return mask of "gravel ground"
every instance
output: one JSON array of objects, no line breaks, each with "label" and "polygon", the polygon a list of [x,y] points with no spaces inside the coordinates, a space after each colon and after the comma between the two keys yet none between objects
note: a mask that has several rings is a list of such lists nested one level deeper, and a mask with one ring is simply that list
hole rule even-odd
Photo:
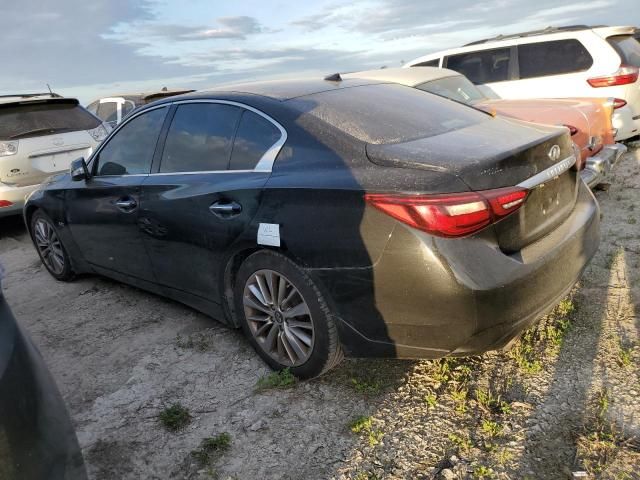
[{"label": "gravel ground", "polygon": [[[591,478],[640,479],[640,321],[635,310],[640,298],[640,149],[628,153],[617,165],[608,190],[597,191],[603,214],[603,240],[599,251],[580,284],[562,304],[508,352],[461,360],[423,361],[349,360],[323,378],[287,386],[287,377],[266,377],[270,373],[239,334],[184,306],[99,277],[87,276],[68,284],[53,281],[41,265],[18,218],[0,220],[0,259],[9,274],[3,286],[13,311],[31,333],[52,370],[72,414],[92,479],[188,478],[287,479],[387,479],[441,478],[564,479],[582,470]],[[177,403],[189,411],[190,423],[175,432],[165,429],[158,417],[161,411]],[[202,440],[227,432],[230,436],[230,446],[201,446]],[[281,383],[275,387],[257,388],[262,377]]]}]

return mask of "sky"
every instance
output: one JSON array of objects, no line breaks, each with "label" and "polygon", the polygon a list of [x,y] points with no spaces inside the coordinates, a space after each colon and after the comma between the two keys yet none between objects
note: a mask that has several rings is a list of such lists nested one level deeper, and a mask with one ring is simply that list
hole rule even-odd
[{"label": "sky", "polygon": [[383,67],[394,67],[421,55],[496,35],[560,25],[579,24],[640,25],[639,0],[522,0],[369,0],[342,2],[331,0],[302,1],[256,0],[236,1],[194,0],[0,0],[0,9],[3,27],[0,36],[0,94],[46,91],[47,82],[55,92],[79,98],[84,105],[97,98],[120,93],[154,90],[164,87],[201,89],[219,84],[277,78],[291,75],[308,76]]}]

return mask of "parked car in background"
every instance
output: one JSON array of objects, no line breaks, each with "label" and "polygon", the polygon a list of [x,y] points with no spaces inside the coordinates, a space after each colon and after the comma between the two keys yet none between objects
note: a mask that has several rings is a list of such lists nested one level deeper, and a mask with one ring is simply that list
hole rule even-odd
[{"label": "parked car in background", "polygon": [[398,84],[340,77],[330,80],[288,80],[239,85],[165,99],[141,108],[125,119],[90,158],[75,161],[71,173],[54,178],[29,197],[24,216],[35,246],[46,268],[59,281],[83,272],[96,272],[180,301],[243,330],[261,357],[274,369],[288,368],[299,377],[315,377],[337,364],[344,355],[360,357],[436,357],[474,354],[503,346],[552,308],[573,286],[598,248],[600,231],[598,203],[577,173],[575,150],[567,129],[535,125],[509,118],[499,118],[463,105]]},{"label": "parked car in background", "polygon": [[89,156],[95,148],[107,135],[110,128],[81,106],[77,100],[48,94],[21,94],[0,96],[0,217],[22,212],[25,197],[36,188],[39,183],[52,174],[68,170],[71,161],[79,156]]},{"label": "parked car in background", "polygon": [[[39,352],[15,320],[4,298],[0,285],[0,478],[4,480],[81,480],[87,478],[83,460],[74,429],[62,398]],[[0,284],[2,275],[0,265]]]},{"label": "parked car in background", "polygon": [[429,67],[407,69],[403,68],[380,69],[346,74],[344,78],[364,78],[378,80],[391,81],[432,93],[494,113],[532,122],[568,127],[572,134],[572,139],[580,151],[581,176],[591,188],[600,183],[612,166],[627,149],[624,145],[614,142],[614,134],[612,125],[613,99],[578,98],[572,99],[530,99],[508,100],[488,98],[463,75],[452,70]]},{"label": "parked car in background", "polygon": [[142,93],[124,94],[115,95],[98,99],[87,106],[88,110],[113,127],[117,125],[130,113],[136,108],[162,98],[193,92],[195,90],[183,89],[174,89],[170,90],[165,87],[161,90]]},{"label": "parked car in background", "polygon": [[617,99],[613,120],[617,140],[626,140],[640,134],[640,44],[634,37],[635,27],[609,27],[567,26],[496,37],[471,43],[461,47],[429,54],[408,62],[405,67],[426,66],[448,68],[462,73],[488,96],[497,96],[504,99],[531,98],[599,97]]}]

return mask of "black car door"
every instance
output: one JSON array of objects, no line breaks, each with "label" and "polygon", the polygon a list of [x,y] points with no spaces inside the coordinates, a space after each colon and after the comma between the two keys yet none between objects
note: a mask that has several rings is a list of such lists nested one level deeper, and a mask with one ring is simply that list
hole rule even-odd
[{"label": "black car door", "polygon": [[155,150],[169,107],[165,106],[142,112],[123,124],[91,160],[90,169],[93,175],[86,181],[74,182],[66,192],[66,216],[71,232],[85,259],[95,267],[148,281],[154,281],[149,258],[142,241],[138,223],[141,183],[149,175]]},{"label": "black car door", "polygon": [[230,246],[250,223],[258,209],[262,188],[269,177],[273,160],[286,136],[283,129],[261,113],[224,102],[206,102],[189,101],[178,102],[162,148],[154,163],[153,173],[145,180],[142,190],[142,206],[140,223],[158,283],[191,294],[220,303],[220,283],[223,266],[221,262]]}]

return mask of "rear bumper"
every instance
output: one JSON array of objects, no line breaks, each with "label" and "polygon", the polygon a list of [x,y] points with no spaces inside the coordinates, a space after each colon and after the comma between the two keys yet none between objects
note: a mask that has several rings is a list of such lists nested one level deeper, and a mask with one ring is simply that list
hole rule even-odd
[{"label": "rear bumper", "polygon": [[16,187],[0,183],[0,200],[5,200],[10,202],[13,204],[8,207],[0,207],[0,217],[21,214],[24,206],[26,197],[39,186],[37,185],[39,184],[19,187]]},{"label": "rear bumper", "polygon": [[498,248],[493,231],[489,229],[471,237],[455,240],[436,238],[400,225],[396,227],[382,256],[370,270],[356,270],[328,269],[310,272],[328,289],[337,316],[343,346],[349,356],[382,356],[406,358],[433,358],[448,355],[470,355],[502,347],[553,307],[574,286],[598,248],[600,239],[599,208],[593,195],[585,185],[581,185],[576,205],[571,215],[550,234],[514,254],[507,255]]},{"label": "rear bumper", "polygon": [[615,144],[606,146],[597,154],[587,158],[585,169],[581,171],[581,176],[584,182],[592,189],[603,180],[618,160],[627,150],[626,146],[620,143]]},{"label": "rear bumper", "polygon": [[614,110],[612,121],[613,128],[616,130],[615,141],[623,141],[635,136],[640,135],[640,119],[638,115],[634,114],[630,106],[627,106]]}]

